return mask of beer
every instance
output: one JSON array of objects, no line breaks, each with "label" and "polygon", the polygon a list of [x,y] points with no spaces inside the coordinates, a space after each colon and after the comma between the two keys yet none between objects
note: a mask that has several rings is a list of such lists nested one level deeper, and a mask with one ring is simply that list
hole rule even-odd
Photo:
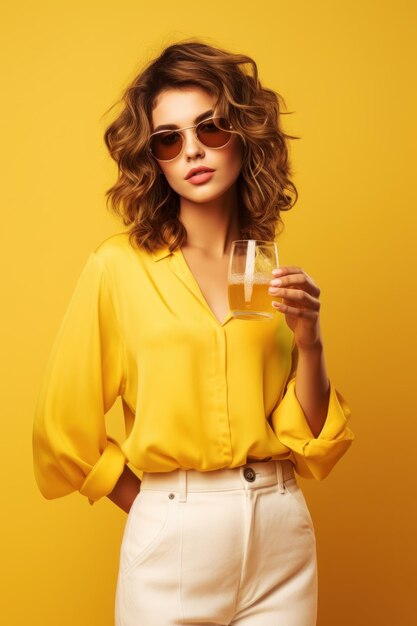
[{"label": "beer", "polygon": [[275,242],[266,242],[254,240],[235,240],[232,245],[228,276],[228,293],[230,310],[234,318],[249,320],[265,320],[274,318],[275,310],[272,306],[272,300],[277,298],[270,295],[268,291],[272,277],[272,269],[278,266],[278,256]]},{"label": "beer", "polygon": [[246,284],[246,295],[245,292],[245,274],[232,274],[228,283],[229,303],[231,312],[233,316],[242,319],[272,318],[274,314],[274,310],[272,306],[272,299],[277,300],[277,298],[271,296],[268,291],[271,279],[269,275],[256,274],[252,275],[254,280]]}]

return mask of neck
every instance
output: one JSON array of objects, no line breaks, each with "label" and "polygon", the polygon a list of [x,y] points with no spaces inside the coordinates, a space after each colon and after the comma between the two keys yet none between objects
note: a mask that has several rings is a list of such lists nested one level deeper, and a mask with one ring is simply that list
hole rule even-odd
[{"label": "neck", "polygon": [[238,200],[236,187],[232,186],[223,196],[207,203],[197,203],[181,198],[179,218],[187,232],[187,240],[183,248],[197,250],[213,258],[221,258],[229,254],[232,241],[241,238],[239,223]]}]

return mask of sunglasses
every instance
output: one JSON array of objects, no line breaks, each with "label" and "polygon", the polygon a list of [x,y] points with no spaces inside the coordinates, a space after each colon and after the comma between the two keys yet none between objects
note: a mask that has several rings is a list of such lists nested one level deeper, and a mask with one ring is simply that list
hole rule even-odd
[{"label": "sunglasses", "polygon": [[226,119],[221,117],[213,116],[195,125],[180,129],[156,131],[150,135],[150,150],[153,156],[159,161],[171,161],[180,155],[183,149],[185,142],[183,131],[189,129],[194,128],[197,139],[205,146],[213,149],[217,149],[225,147],[231,139],[232,133],[230,132],[232,127]]}]

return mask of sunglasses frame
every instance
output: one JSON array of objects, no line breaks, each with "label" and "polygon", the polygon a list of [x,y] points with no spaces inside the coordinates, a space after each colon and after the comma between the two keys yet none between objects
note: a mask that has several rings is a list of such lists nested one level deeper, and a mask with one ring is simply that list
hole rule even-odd
[{"label": "sunglasses frame", "polygon": [[197,140],[206,148],[215,150],[224,148],[230,141],[232,137],[232,127],[228,121],[229,129],[218,128],[225,132],[229,132],[230,136],[226,142],[226,143],[218,147],[214,147],[208,146],[201,141],[198,136],[197,132],[197,128],[201,125],[211,120],[220,119],[227,119],[222,116],[211,116],[203,120],[196,124],[186,127],[179,129],[174,128],[157,131],[151,134],[149,138],[149,143],[152,137],[159,134],[174,132],[181,134],[182,144],[180,151],[176,156],[171,159],[161,159],[157,157],[152,151],[150,144],[149,147],[150,152],[154,158],[158,161],[164,162],[168,162],[172,161],[180,156],[184,148],[186,142],[183,134],[182,133],[183,131],[194,128],[195,130],[195,136]]}]

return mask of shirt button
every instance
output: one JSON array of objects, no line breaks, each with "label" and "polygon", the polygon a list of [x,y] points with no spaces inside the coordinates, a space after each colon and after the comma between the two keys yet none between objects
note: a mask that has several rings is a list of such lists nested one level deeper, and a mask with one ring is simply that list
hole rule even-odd
[{"label": "shirt button", "polygon": [[253,468],[249,467],[245,467],[247,468],[244,468],[244,475],[245,479],[249,482],[251,482],[255,481],[256,476],[254,471]]}]

